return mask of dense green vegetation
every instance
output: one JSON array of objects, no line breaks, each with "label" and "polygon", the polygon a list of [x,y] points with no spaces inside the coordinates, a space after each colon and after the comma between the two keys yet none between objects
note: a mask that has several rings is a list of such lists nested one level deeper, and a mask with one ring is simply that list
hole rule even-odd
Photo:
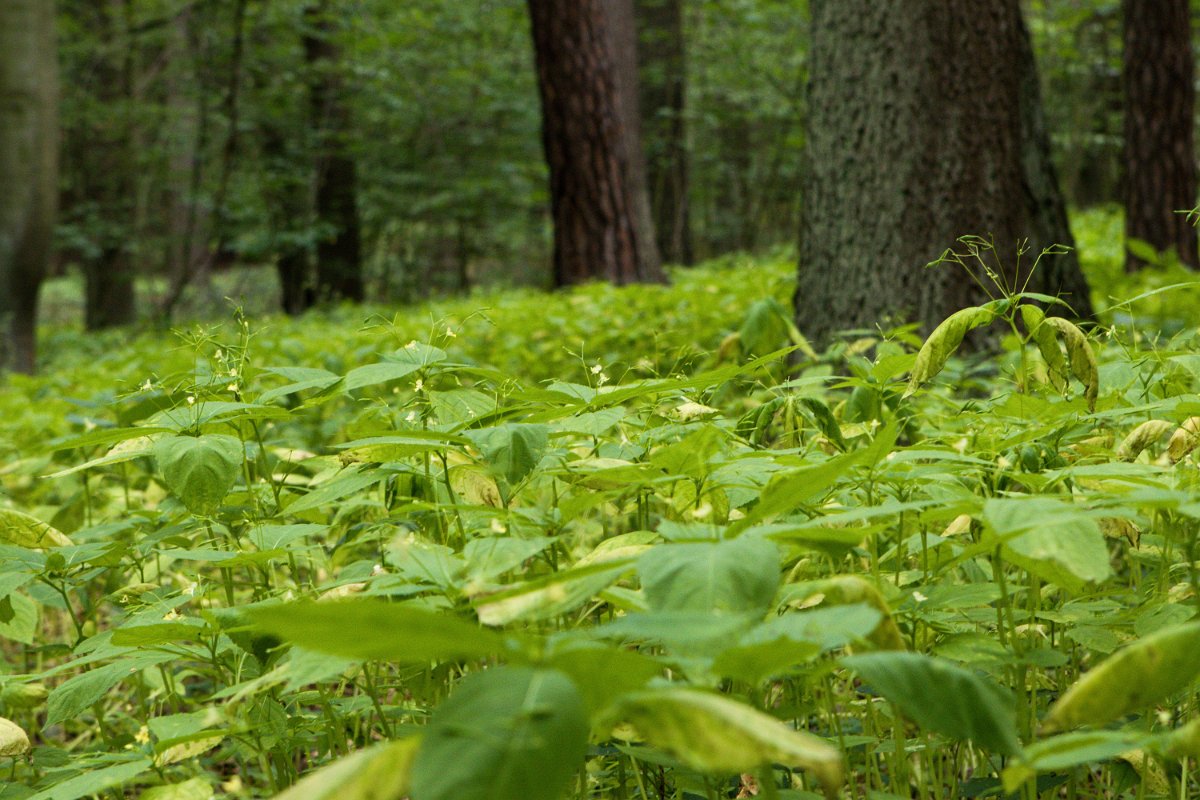
[{"label": "dense green vegetation", "polygon": [[[12,376],[0,400],[5,453],[0,533],[0,755],[3,800],[101,798],[504,798],[927,797],[1197,797],[1197,590],[1200,337],[1184,318],[1195,288],[1169,288],[1171,264],[1125,277],[1107,213],[1082,216],[1077,230],[1103,324],[1086,333],[1012,294],[956,315],[925,342],[909,331],[867,331],[815,354],[789,323],[793,258],[729,259],[675,274],[672,287],[589,286],[553,296],[514,290],[391,312],[348,307],[299,319],[241,317],[177,333],[80,338],[63,326],[45,332],[49,364],[41,377]],[[974,326],[1000,345],[995,355],[960,359],[953,347]]]}]

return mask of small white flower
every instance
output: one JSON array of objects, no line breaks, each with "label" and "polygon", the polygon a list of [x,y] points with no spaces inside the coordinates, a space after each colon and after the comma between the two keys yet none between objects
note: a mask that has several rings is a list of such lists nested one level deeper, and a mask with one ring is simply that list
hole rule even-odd
[{"label": "small white flower", "polygon": [[423,389],[423,379],[418,378],[414,385],[414,392],[421,392]]},{"label": "small white flower", "polygon": [[918,603],[926,602],[929,598],[923,594],[919,591],[914,591],[912,594],[913,599]]},{"label": "small white flower", "polygon": [[380,564],[374,564],[372,570],[372,576],[378,576],[386,573],[385,568]]},{"label": "small white flower", "polygon": [[227,385],[226,390],[232,393],[237,393],[238,389],[236,382]]},{"label": "small white flower", "polygon": [[232,377],[236,377],[238,376],[238,372],[237,368],[231,368],[229,372],[230,376]]},{"label": "small white flower", "polygon": [[143,391],[153,391],[153,385],[150,379],[146,379],[144,383],[142,384],[141,389]]},{"label": "small white flower", "polygon": [[188,405],[194,405],[196,401],[196,397],[192,395],[188,395],[186,399]]},{"label": "small white flower", "polygon": [[411,423],[417,421],[417,416],[414,411],[410,411],[405,418],[406,421]]},{"label": "small white flower", "polygon": [[415,349],[418,345],[417,340],[412,340],[405,345],[405,349],[410,349],[408,350]]},{"label": "small white flower", "polygon": [[597,379],[597,385],[602,386],[608,382],[609,380],[608,376],[605,373],[601,372]]},{"label": "small white flower", "polygon": [[498,534],[502,534],[507,532],[507,527],[497,518],[492,518],[490,522],[490,526],[491,531]]},{"label": "small white flower", "polygon": [[450,326],[446,326],[445,335],[450,338],[456,338],[457,334]]},{"label": "small white flower", "polygon": [[162,620],[168,622],[177,620],[182,618],[180,614],[175,610],[173,609],[163,616]]},{"label": "small white flower", "polygon": [[597,362],[591,369],[591,373],[595,375],[601,374],[603,370],[603,366]]}]

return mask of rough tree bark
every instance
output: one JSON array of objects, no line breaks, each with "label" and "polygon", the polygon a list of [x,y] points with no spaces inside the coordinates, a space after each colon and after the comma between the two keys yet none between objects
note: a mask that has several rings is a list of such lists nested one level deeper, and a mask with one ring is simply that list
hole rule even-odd
[{"label": "rough tree bark", "polygon": [[357,165],[347,145],[347,136],[351,128],[350,111],[344,97],[345,83],[342,72],[342,52],[335,38],[334,9],[329,0],[322,0],[318,4],[308,7],[305,14],[308,28],[304,41],[307,65],[310,71],[311,124],[316,133],[318,152],[315,167],[315,207],[317,224],[327,232],[318,241],[316,256],[316,294],[320,301],[347,300],[362,302],[365,294],[362,267],[360,229],[357,202]]},{"label": "rough tree bark", "polygon": [[543,115],[543,142],[550,173],[551,202],[554,225],[554,282],[558,287],[601,278],[619,284],[660,279],[643,272],[638,258],[637,232],[625,185],[623,131],[617,106],[616,85],[604,0],[528,0]]},{"label": "rough tree bark", "polygon": [[663,274],[661,257],[657,244],[654,219],[647,181],[647,166],[642,137],[642,117],[639,95],[639,50],[633,0],[604,0],[608,20],[617,96],[617,111],[623,133],[624,176],[628,202],[634,218],[640,273],[659,279]]},{"label": "rough tree bark", "polygon": [[[928,270],[921,268],[965,235],[983,235],[995,243],[1000,275],[1008,286],[1062,295],[1080,316],[1092,313],[1084,281],[1074,254],[1047,257],[1030,276],[1036,255],[1049,246],[1073,244],[1051,163],[1029,36],[1016,0],[813,0],[809,133],[803,196],[799,281],[795,298],[798,327],[820,342],[839,330],[914,320],[931,327],[956,310],[986,300],[984,292],[950,265]],[[1028,239],[1030,251],[1017,262],[1018,242]]]},{"label": "rough tree bark", "polygon": [[58,138],[58,79],[55,32],[55,5],[53,0],[8,0],[0,5],[0,184],[5,188],[0,194],[0,323],[4,323],[7,341],[0,345],[0,367],[7,365],[18,371],[33,372],[36,357],[35,338],[39,288],[48,266],[57,200]]},{"label": "rough tree bark", "polygon": [[[1191,20],[1188,0],[1122,0],[1124,28],[1123,80],[1125,100],[1124,192],[1126,239],[1140,239],[1160,251],[1174,251],[1183,263],[1195,269],[1199,266],[1196,229],[1182,212],[1194,208],[1197,201],[1197,169],[1194,146],[1195,69],[1191,40]],[[1134,271],[1145,263],[1127,250],[1126,270]]]},{"label": "rough tree bark", "polygon": [[668,262],[689,265],[694,261],[690,227],[689,188],[689,155],[686,124],[686,54],[682,0],[636,0],[636,14],[640,52],[640,92],[648,184],[656,235],[661,256]]}]

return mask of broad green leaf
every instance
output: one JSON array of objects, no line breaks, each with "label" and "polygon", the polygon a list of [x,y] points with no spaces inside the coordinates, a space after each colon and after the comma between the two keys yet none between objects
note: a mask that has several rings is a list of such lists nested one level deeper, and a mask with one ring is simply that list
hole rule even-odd
[{"label": "broad green leaf", "polygon": [[400,362],[386,361],[354,368],[348,372],[340,386],[342,390],[347,392],[366,387],[385,383],[405,377],[419,370],[423,366],[413,361]]},{"label": "broad green leaf", "polygon": [[275,800],[403,800],[409,795],[412,764],[420,742],[419,737],[414,736],[402,740],[380,744],[353,753],[307,774],[293,786],[276,796]]},{"label": "broad green leaf", "polygon": [[870,447],[832,458],[822,463],[775,474],[764,489],[758,502],[743,520],[731,526],[731,530],[737,532],[767,518],[792,511],[804,504],[813,500],[836,483],[838,479],[853,467],[870,459],[873,452]]},{"label": "broad green leaf", "polygon": [[211,785],[207,780],[198,777],[179,783],[149,788],[139,796],[139,800],[210,800],[214,795],[214,791]]},{"label": "broad green leaf", "polygon": [[1013,700],[1009,694],[991,681],[947,661],[915,653],[881,652],[845,657],[843,663],[862,677],[872,690],[885,697],[904,714],[924,729],[942,734],[954,740],[970,740],[982,747],[1003,755],[1014,755],[1022,750],[1016,728]]},{"label": "broad green leaf", "polygon": [[1124,647],[1082,676],[1051,706],[1042,724],[1042,733],[1052,733],[1085,725],[1100,726],[1165,699],[1189,686],[1200,673],[1200,620],[1164,629]]},{"label": "broad green leaf", "polygon": [[5,596],[4,601],[8,604],[12,614],[11,618],[5,621],[0,621],[0,637],[25,644],[33,644],[38,628],[39,612],[37,604],[23,593],[15,592]]},{"label": "broad green leaf", "polygon": [[72,542],[68,537],[53,527],[30,515],[10,508],[0,508],[0,544],[8,544],[33,549],[70,546]]},{"label": "broad green leaf", "polygon": [[159,664],[179,657],[172,653],[145,652],[93,669],[73,677],[53,689],[48,696],[46,726],[51,726],[76,717],[97,702],[111,689],[123,680],[135,674],[143,668]]},{"label": "broad green leaf", "polygon": [[1088,584],[1097,584],[1109,578],[1112,574],[1106,541],[1097,521],[1076,505],[1049,497],[995,498],[986,501],[983,512],[983,519],[1003,545],[1006,558],[1044,579],[1078,591]]},{"label": "broad green leaf", "polygon": [[1176,759],[1191,758],[1200,758],[1200,718],[1197,718],[1179,728],[1163,736],[1161,740],[1154,745],[1155,750],[1170,758]]},{"label": "broad green leaf", "polygon": [[152,760],[144,758],[118,764],[82,773],[29,796],[24,800],[80,800],[80,798],[98,796],[110,789],[119,787],[148,771],[152,768]]},{"label": "broad green leaf", "polygon": [[911,370],[909,382],[904,394],[909,397],[922,385],[940,372],[949,358],[958,348],[966,334],[972,329],[989,324],[995,319],[995,312],[988,307],[971,307],[956,312],[939,324],[926,340],[918,352],[916,360]]},{"label": "broad green leaf", "polygon": [[244,449],[241,441],[234,437],[222,434],[207,434],[200,436],[176,436],[160,439],[152,449],[167,487],[195,514],[209,514],[214,511],[237,481],[243,465]]},{"label": "broad green leaf", "polygon": [[670,543],[657,545],[639,559],[638,569],[648,606],[655,611],[704,611],[716,613],[754,613],[765,615],[772,605],[780,579],[780,557],[777,546],[767,540],[743,536],[736,539],[706,542]]},{"label": "broad green leaf", "polygon": [[304,511],[320,508],[350,495],[357,493],[387,477],[387,473],[383,472],[378,469],[366,469],[359,467],[350,467],[331,480],[310,491],[286,507],[286,511],[291,514],[297,514]]},{"label": "broad green leaf", "polygon": [[325,389],[337,383],[341,377],[325,369],[306,367],[266,367],[263,371],[274,374],[287,379],[290,383],[265,391],[257,399],[258,403],[267,404],[274,400],[309,389]]},{"label": "broad green leaf", "polygon": [[30,742],[27,734],[21,727],[6,718],[0,717],[0,757],[13,758],[23,755],[30,749]]},{"label": "broad green leaf", "polygon": [[811,734],[791,728],[776,718],[727,697],[687,688],[664,688],[643,691],[628,697],[621,706],[621,716],[634,727],[645,742],[670,754],[689,767],[701,772],[722,774],[752,772],[762,765],[776,763],[811,771],[831,798],[835,796],[844,779],[842,754],[831,744]]},{"label": "broad green leaf", "polygon": [[509,536],[476,537],[468,541],[463,551],[468,575],[471,580],[479,581],[491,578],[514,569],[555,543],[553,538],[542,536],[525,539]]},{"label": "broad green leaf", "polygon": [[510,487],[519,484],[539,463],[547,448],[549,437],[549,427],[541,424],[525,423],[509,423],[493,428],[468,432],[468,436],[477,446],[494,475],[505,480]]},{"label": "broad green leaf", "polygon": [[413,800],[557,800],[583,763],[590,729],[583,701],[573,682],[561,672],[520,667],[496,667],[469,676],[433,714],[413,763],[411,789]]},{"label": "broad green leaf", "polygon": [[496,655],[503,650],[503,640],[493,632],[451,616],[370,599],[323,602],[303,602],[257,607],[246,612],[260,629],[312,650],[355,659],[378,659],[414,663]]},{"label": "broad green leaf", "polygon": [[624,695],[641,689],[653,678],[662,674],[664,667],[661,663],[636,651],[609,646],[599,643],[582,641],[559,647],[546,659],[545,665],[568,675],[579,692],[590,717],[594,720]]},{"label": "broad green leaf", "polygon": [[1066,319],[1059,317],[1046,317],[1043,324],[1054,329],[1064,341],[1073,375],[1085,386],[1085,396],[1089,411],[1094,411],[1099,389],[1099,374],[1096,355],[1082,330]]},{"label": "broad green leaf", "polygon": [[787,586],[785,592],[785,602],[789,605],[802,605],[806,607],[818,602],[825,606],[864,604],[878,611],[881,617],[879,622],[866,638],[877,648],[888,650],[905,650],[906,646],[886,600],[876,586],[867,579],[856,575],[836,575],[826,579]]},{"label": "broad green leaf", "polygon": [[1144,746],[1149,738],[1145,732],[1115,731],[1095,731],[1089,732],[1064,734],[1037,742],[1029,746],[1002,774],[1005,791],[1011,793],[1039,772],[1068,769],[1075,766],[1111,759]]}]

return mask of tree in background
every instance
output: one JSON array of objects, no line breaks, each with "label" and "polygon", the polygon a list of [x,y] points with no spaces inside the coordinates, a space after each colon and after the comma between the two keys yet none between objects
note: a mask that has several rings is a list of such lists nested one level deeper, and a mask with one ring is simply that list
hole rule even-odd
[{"label": "tree in background", "polygon": [[[1085,283],[1073,254],[1047,257],[1030,277],[1034,257],[1046,247],[1074,244],[1049,156],[1032,49],[1017,0],[898,0],[884,4],[862,0],[814,0],[808,146],[804,184],[799,278],[795,299],[798,326],[814,339],[827,340],[834,331],[914,318],[930,326],[957,310],[987,298],[981,289],[952,269],[921,269],[965,234],[980,234],[995,241],[999,270],[1008,285],[1063,296],[1080,315],[1091,313]],[[1017,263],[1017,244],[1027,238],[1032,251]]]},{"label": "tree in background", "polygon": [[0,197],[0,321],[7,329],[8,342],[0,345],[0,366],[7,364],[19,371],[32,372],[35,365],[35,343],[38,293],[49,261],[57,198],[58,141],[57,134],[58,79],[55,34],[55,6],[53,0],[8,0],[0,6],[0,186],[4,187]]},{"label": "tree in background", "polygon": [[311,126],[317,137],[317,156],[315,166],[315,223],[320,229],[316,252],[316,295],[319,300],[350,300],[361,303],[365,295],[357,196],[357,164],[348,144],[352,126],[350,108],[346,100],[345,69],[342,49],[336,37],[335,16],[337,10],[329,0],[321,0],[306,10],[305,19],[309,26],[304,39],[307,64],[310,72]]},{"label": "tree in background", "polygon": [[625,151],[609,29],[603,0],[528,0],[543,116],[543,143],[550,174],[551,205],[554,228],[554,283],[560,286],[601,278],[619,284],[662,279],[661,275],[644,273],[639,258],[637,224],[625,183]]},{"label": "tree in background", "polygon": [[65,5],[72,21],[95,36],[93,47],[73,53],[70,79],[64,81],[80,102],[67,104],[72,113],[64,116],[64,172],[68,180],[64,220],[74,232],[87,232],[72,241],[85,278],[85,325],[90,331],[130,323],[136,318],[135,291],[139,164],[142,153],[136,145],[135,77],[139,53],[132,40],[133,8],[129,0],[73,0]]},{"label": "tree in background", "polygon": [[658,247],[663,258],[671,263],[690,265],[694,260],[690,226],[689,185],[689,160],[686,113],[687,68],[682,0],[636,0],[635,15],[638,30],[640,99],[648,190]]},{"label": "tree in background", "polygon": [[639,50],[633,0],[604,0],[605,10],[608,19],[617,101],[616,107],[622,131],[624,180],[629,208],[634,216],[637,235],[635,245],[638,251],[639,271],[645,275],[662,275],[662,262],[655,233],[655,222],[647,182],[647,168],[642,133],[642,117],[639,94],[639,63],[641,55]]},{"label": "tree in background", "polygon": [[[1189,0],[1122,0],[1124,28],[1123,81],[1125,100],[1124,194],[1126,239],[1143,241],[1158,251],[1173,251],[1183,263],[1193,268],[1200,266],[1196,230],[1183,212],[1191,209],[1197,204],[1197,170],[1194,139],[1195,71],[1192,48]],[[1140,268],[1145,262],[1127,248],[1126,269],[1131,271]]]}]

